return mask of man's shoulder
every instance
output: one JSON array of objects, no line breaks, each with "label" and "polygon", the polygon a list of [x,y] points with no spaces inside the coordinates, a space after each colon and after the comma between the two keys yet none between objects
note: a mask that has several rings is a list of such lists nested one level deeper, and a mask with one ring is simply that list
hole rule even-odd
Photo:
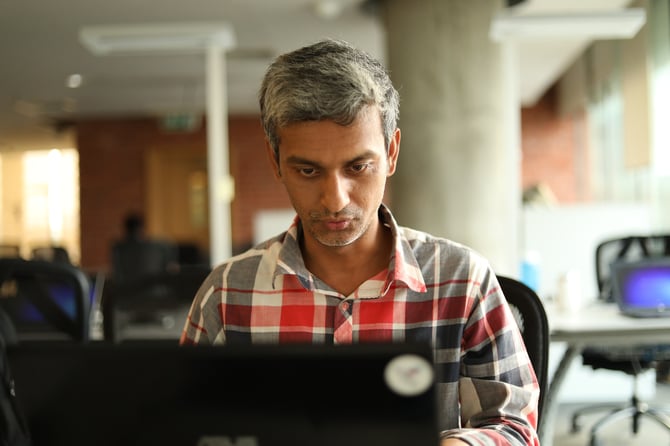
[{"label": "man's shoulder", "polygon": [[284,240],[286,233],[284,232],[257,244],[231,257],[216,265],[214,270],[224,270],[243,263],[252,263],[259,262],[263,259],[276,258]]},{"label": "man's shoulder", "polygon": [[444,237],[439,236],[423,231],[407,227],[401,227],[398,228],[400,235],[412,245],[438,245],[442,247],[465,252],[473,252],[472,248],[454,240]]},{"label": "man's shoulder", "polygon": [[459,259],[465,262],[487,263],[487,261],[481,254],[471,247],[467,245],[449,238],[439,236],[423,231],[406,227],[398,227],[399,233],[403,239],[407,241],[411,248],[416,253],[429,251],[432,252],[439,251],[444,258],[448,258],[453,262]]}]

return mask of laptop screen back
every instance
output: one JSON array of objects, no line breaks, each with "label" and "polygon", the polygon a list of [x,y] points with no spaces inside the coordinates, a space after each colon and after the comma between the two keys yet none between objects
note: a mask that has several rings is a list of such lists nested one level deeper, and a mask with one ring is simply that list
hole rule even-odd
[{"label": "laptop screen back", "polygon": [[431,355],[428,347],[397,344],[360,344],[344,346],[287,345],[207,347],[182,347],[158,343],[83,344],[50,343],[26,343],[10,351],[10,364],[16,379],[16,392],[28,418],[35,446],[143,445],[256,446],[371,445],[438,445],[438,439]]},{"label": "laptop screen back", "polygon": [[624,314],[639,317],[651,317],[670,316],[670,257],[658,257],[632,262],[616,262],[612,264],[613,291],[615,300]]}]

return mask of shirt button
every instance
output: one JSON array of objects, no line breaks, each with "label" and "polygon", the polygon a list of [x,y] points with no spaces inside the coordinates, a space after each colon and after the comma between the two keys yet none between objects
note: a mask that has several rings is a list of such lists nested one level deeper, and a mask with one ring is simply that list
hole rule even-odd
[{"label": "shirt button", "polygon": [[348,310],[350,306],[349,302],[343,302],[341,305],[342,310],[346,311]]}]

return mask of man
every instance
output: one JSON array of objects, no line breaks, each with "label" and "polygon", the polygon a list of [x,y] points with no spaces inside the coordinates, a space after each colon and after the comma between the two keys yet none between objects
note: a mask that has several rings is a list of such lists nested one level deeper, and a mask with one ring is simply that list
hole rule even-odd
[{"label": "man", "polygon": [[381,63],[342,41],[325,40],[281,56],[268,68],[260,92],[261,117],[266,135],[266,147],[275,176],[283,184],[298,215],[288,231],[219,265],[204,283],[194,301],[180,341],[182,345],[228,343],[293,342],[336,343],[387,341],[416,341],[432,343],[443,377],[439,385],[442,446],[503,444],[516,445],[539,444],[535,431],[539,388],[514,319],[505,302],[493,271],[482,257],[462,245],[397,225],[389,209],[382,203],[386,181],[396,170],[401,136],[397,125],[399,97]]}]

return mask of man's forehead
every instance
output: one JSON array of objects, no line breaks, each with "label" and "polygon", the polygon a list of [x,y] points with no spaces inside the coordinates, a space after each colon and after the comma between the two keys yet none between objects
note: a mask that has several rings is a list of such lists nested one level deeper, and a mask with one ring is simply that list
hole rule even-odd
[{"label": "man's forehead", "polygon": [[321,122],[317,124],[312,123],[291,127],[282,132],[279,147],[280,158],[293,163],[305,163],[322,165],[333,164],[343,164],[365,158],[370,159],[379,158],[386,154],[384,139],[381,131],[378,127],[359,126],[355,128],[343,127],[331,122]]}]

